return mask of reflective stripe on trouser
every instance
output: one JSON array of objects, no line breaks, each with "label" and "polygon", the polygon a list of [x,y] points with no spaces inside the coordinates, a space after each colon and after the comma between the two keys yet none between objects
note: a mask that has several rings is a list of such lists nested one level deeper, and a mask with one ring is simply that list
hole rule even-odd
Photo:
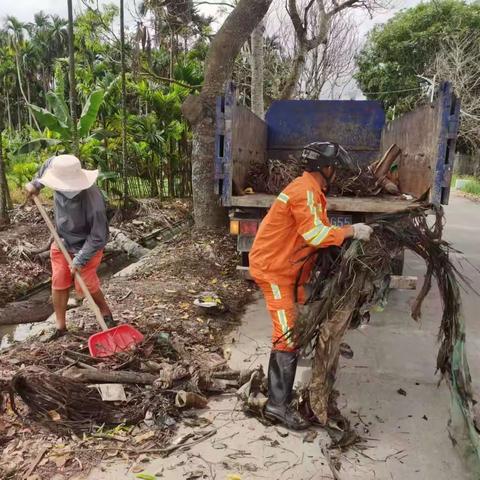
[{"label": "reflective stripe on trouser", "polygon": [[[295,285],[284,285],[262,282],[257,282],[263,293],[272,321],[273,328],[272,337],[273,348],[276,350],[289,351],[296,351],[296,346],[292,337],[291,332],[297,318],[297,307],[295,303]],[[304,303],[305,299],[304,289],[301,285],[298,289],[298,303]]]}]

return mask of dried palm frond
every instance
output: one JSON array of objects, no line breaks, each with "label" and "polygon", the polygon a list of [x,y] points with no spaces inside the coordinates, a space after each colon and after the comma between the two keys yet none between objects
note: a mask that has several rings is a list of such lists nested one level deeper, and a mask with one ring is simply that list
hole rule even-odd
[{"label": "dried palm frond", "polygon": [[[28,405],[30,414],[34,419],[54,430],[76,430],[81,431],[88,430],[95,425],[114,425],[122,423],[134,423],[139,421],[143,416],[141,409],[123,408],[117,406],[113,403],[104,402],[96,389],[54,373],[39,367],[31,366],[21,370],[13,377],[10,385],[12,392],[18,394],[26,405]],[[13,394],[11,398],[13,403]]]},{"label": "dried palm frond", "polygon": [[[438,337],[440,346],[437,357],[437,368],[450,387],[455,406],[460,410],[467,425],[477,453],[480,459],[480,439],[473,425],[472,407],[474,403],[468,364],[465,352],[465,331],[461,312],[460,283],[471,288],[467,280],[452,262],[449,254],[454,250],[450,244],[442,239],[443,221],[443,211],[433,205],[417,205],[401,213],[387,214],[378,217],[369,223],[375,229],[370,242],[364,243],[354,240],[340,249],[330,249],[319,252],[312,275],[312,292],[308,302],[315,302],[299,320],[293,333],[298,344],[306,349],[316,346],[316,352],[311,390],[311,405],[316,415],[325,420],[328,397],[333,387],[340,343],[347,326],[355,326],[363,315],[385,295],[394,258],[404,249],[411,250],[424,260],[427,268],[423,285],[412,308],[412,317],[416,320],[420,319],[422,302],[430,290],[432,277],[436,279],[443,308]],[[426,218],[431,211],[435,211],[435,221],[431,226]]]}]

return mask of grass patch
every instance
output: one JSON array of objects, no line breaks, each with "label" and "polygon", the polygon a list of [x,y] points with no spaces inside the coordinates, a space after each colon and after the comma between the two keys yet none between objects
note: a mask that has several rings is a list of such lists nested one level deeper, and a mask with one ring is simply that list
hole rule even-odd
[{"label": "grass patch", "polygon": [[[17,186],[13,184],[9,183],[9,190],[13,205],[14,204],[23,204],[26,198],[26,193],[24,189]],[[53,191],[46,187],[42,189],[41,194],[42,199],[46,199],[51,200],[53,199]]]},{"label": "grass patch", "polygon": [[480,179],[470,176],[468,177],[461,177],[462,180],[467,180],[467,182],[463,186],[459,188],[460,191],[476,196],[480,196]]}]

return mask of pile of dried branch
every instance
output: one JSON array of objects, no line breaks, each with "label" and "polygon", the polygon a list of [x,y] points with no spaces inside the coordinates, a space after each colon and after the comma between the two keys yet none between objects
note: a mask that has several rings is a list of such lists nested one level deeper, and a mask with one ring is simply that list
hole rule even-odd
[{"label": "pile of dried branch", "polygon": [[[237,388],[245,381],[242,372],[233,371],[226,366],[226,361],[216,354],[190,353],[186,345],[179,339],[171,339],[163,333],[152,332],[141,346],[135,350],[121,353],[105,359],[96,359],[78,351],[80,342],[73,338],[68,345],[52,344],[40,346],[28,356],[22,358],[22,351],[16,351],[17,356],[15,363],[24,359],[28,366],[17,371],[9,382],[7,374],[0,390],[9,391],[13,409],[15,396],[19,396],[28,410],[24,412],[31,418],[54,431],[92,431],[100,425],[136,424],[142,421],[148,411],[160,429],[169,429],[179,416],[179,409],[174,405],[177,392],[190,392],[202,395],[209,395]],[[123,385],[129,402],[105,402],[92,384],[119,383]],[[35,361],[42,366],[32,365]]]},{"label": "pile of dried branch", "polygon": [[[14,376],[11,382],[11,388],[23,401],[28,406],[32,418],[53,428],[79,430],[90,430],[94,425],[128,423],[135,423],[144,418],[145,413],[129,406],[116,405],[102,400],[100,395],[96,388],[85,385],[51,372],[43,368],[32,366],[21,370]],[[15,406],[12,394],[12,406]]]},{"label": "pile of dried branch", "polygon": [[[465,337],[461,308],[459,280],[466,286],[470,285],[451,261],[449,254],[454,249],[442,238],[443,220],[443,211],[432,205],[419,205],[400,213],[382,215],[369,223],[375,230],[369,243],[352,241],[340,249],[320,251],[312,276],[313,290],[308,302],[316,301],[302,318],[294,332],[298,344],[307,349],[315,344],[315,353],[312,380],[310,387],[310,405],[317,418],[324,424],[327,420],[327,410],[337,367],[341,340],[348,327],[355,327],[370,308],[382,300],[388,288],[389,276],[392,272],[392,261],[401,250],[408,249],[420,256],[425,262],[427,269],[423,285],[412,307],[412,317],[417,321],[421,316],[421,304],[431,288],[432,276],[436,279],[443,307],[439,333],[440,346],[437,358],[437,368],[450,386],[454,400],[461,410],[468,425],[473,425],[471,409],[473,403],[470,374],[464,349]],[[427,220],[428,211],[436,212],[435,222],[431,226]]]},{"label": "pile of dried branch", "polygon": [[344,169],[339,169],[337,170],[335,179],[332,185],[331,193],[334,195],[343,196],[355,196],[359,197],[366,196],[378,195],[382,189],[379,180],[369,168],[364,170],[359,168],[357,172],[352,173],[351,171]]},{"label": "pile of dried branch", "polygon": [[[365,168],[359,168],[355,171],[338,168],[332,187],[331,194],[341,196],[355,196],[360,197],[377,195],[383,192],[394,195],[400,194],[398,186],[389,176],[389,170],[402,152],[395,143],[385,152],[383,156]],[[269,159],[266,163],[252,163],[248,177],[253,191],[277,195],[292,181],[303,173],[304,167],[301,160],[290,155],[288,160]]]},{"label": "pile of dried branch", "polygon": [[251,186],[255,192],[259,192],[277,195],[293,180],[302,174],[303,170],[301,161],[291,156],[285,161],[274,159],[269,159],[265,164],[255,163],[251,166],[248,177],[250,181]]}]

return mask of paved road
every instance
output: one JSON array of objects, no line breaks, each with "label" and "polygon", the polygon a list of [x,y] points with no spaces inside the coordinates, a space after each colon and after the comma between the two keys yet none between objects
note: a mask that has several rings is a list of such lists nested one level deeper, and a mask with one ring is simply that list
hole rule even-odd
[{"label": "paved road", "polygon": [[[355,353],[354,359],[341,362],[338,387],[342,394],[339,405],[360,431],[364,430],[370,448],[362,453],[352,452],[343,457],[339,478],[353,480],[408,480],[412,479],[459,480],[469,478],[463,462],[452,447],[446,428],[449,410],[449,394],[446,386],[437,387],[438,378],[434,374],[437,347],[436,340],[441,310],[438,295],[434,290],[425,302],[421,324],[416,324],[409,316],[410,303],[414,296],[413,292],[397,291],[392,293],[389,304],[383,313],[372,315],[370,326],[348,333],[348,340]],[[304,443],[302,434],[291,433],[285,439],[273,427],[265,427],[255,420],[244,417],[234,398],[224,398],[209,403],[210,408],[203,416],[210,418],[218,429],[217,435],[187,452],[176,454],[174,458],[145,463],[145,471],[153,474],[163,468],[163,479],[188,478],[188,472],[199,469],[204,471],[207,477],[224,480],[228,474],[237,473],[242,479],[273,478],[281,480],[333,479],[320,450],[321,443],[329,441],[321,430],[313,443]],[[238,331],[234,333],[235,342],[231,344],[231,366],[244,368],[252,364],[267,363],[269,349],[270,323],[262,299],[250,306]],[[448,207],[446,236],[476,267],[480,268],[480,204],[455,196]],[[465,314],[468,321],[469,355],[474,378],[480,379],[480,326],[478,320],[480,298],[467,293],[464,297]],[[136,478],[131,471],[132,463],[114,461],[91,473],[90,480]],[[407,255],[405,274],[422,275],[425,267],[417,259]],[[465,271],[480,291],[480,276],[471,265],[465,264]],[[302,367],[297,379],[307,378],[308,370]],[[406,392],[406,397],[396,392],[401,388]]]}]

